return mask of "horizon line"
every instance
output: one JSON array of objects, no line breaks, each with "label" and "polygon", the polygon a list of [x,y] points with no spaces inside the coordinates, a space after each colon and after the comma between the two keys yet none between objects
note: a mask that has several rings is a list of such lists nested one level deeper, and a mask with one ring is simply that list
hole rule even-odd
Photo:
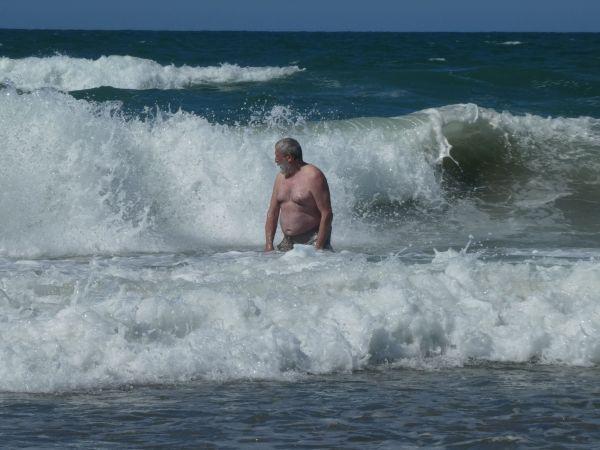
[{"label": "horizon line", "polygon": [[352,30],[282,30],[272,29],[266,30],[244,29],[164,29],[142,28],[69,28],[47,27],[32,28],[10,27],[0,27],[0,31],[114,31],[167,32],[228,32],[251,33],[430,33],[530,33],[552,33],[556,34],[567,33],[596,34],[600,33],[600,31],[546,30],[451,30]]}]

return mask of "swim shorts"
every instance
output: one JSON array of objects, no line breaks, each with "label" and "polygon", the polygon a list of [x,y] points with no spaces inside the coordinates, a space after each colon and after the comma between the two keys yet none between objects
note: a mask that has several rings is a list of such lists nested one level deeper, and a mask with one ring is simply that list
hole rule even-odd
[{"label": "swim shorts", "polygon": [[[305,233],[293,236],[288,235],[284,234],[283,240],[277,245],[277,250],[285,252],[292,250],[295,244],[314,245],[316,242],[318,235],[318,228],[309,231]],[[327,238],[324,247],[325,250],[333,250],[330,243],[330,238]]]}]

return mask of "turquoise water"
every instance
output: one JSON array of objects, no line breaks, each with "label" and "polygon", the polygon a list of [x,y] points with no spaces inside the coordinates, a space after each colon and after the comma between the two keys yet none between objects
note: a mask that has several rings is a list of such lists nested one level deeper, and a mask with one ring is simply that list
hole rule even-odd
[{"label": "turquoise water", "polygon": [[[554,446],[589,448],[597,442],[597,367],[600,360],[600,177],[600,67],[599,34],[483,33],[304,33],[26,31],[0,29],[0,321],[0,397],[5,445],[55,447],[217,446],[318,447],[536,448]],[[276,171],[272,144],[285,135],[300,140],[306,160],[319,166],[329,178],[334,214],[332,255],[301,246],[289,253],[262,254],[265,213]]]}]

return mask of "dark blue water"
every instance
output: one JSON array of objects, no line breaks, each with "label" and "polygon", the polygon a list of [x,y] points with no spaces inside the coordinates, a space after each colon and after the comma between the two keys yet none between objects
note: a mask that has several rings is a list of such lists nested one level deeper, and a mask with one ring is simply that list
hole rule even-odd
[{"label": "dark blue water", "polygon": [[395,116],[427,108],[459,103],[473,102],[481,106],[518,113],[573,117],[582,116],[597,117],[600,104],[600,63],[597,51],[600,46],[600,35],[592,33],[273,33],[248,32],[30,31],[4,30],[0,32],[0,55],[12,58],[45,57],[60,54],[75,58],[95,59],[103,55],[130,55],[153,60],[164,65],[212,66],[225,62],[242,66],[284,66],[295,64],[308,70],[292,77],[265,84],[242,84],[224,89],[218,86],[194,86],[183,91],[157,91],[117,90],[107,87],[76,93],[76,97],[100,100],[122,100],[132,111],[155,105],[207,114],[221,121],[248,120],[248,108],[284,104],[308,115],[343,118],[362,116]]},{"label": "dark blue water", "polygon": [[141,448],[154,447],[203,448],[317,448],[332,447],[355,448],[595,448],[600,438],[600,394],[597,369],[497,365],[486,367],[433,371],[397,370],[375,371],[325,377],[314,377],[294,382],[255,381],[251,382],[209,383],[196,382],[178,386],[125,387],[121,389],[49,395],[0,394],[3,444],[13,447]]}]

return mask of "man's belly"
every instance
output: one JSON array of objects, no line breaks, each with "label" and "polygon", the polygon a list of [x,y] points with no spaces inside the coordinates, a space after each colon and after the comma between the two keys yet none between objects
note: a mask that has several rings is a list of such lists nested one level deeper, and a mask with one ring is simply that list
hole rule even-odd
[{"label": "man's belly", "polygon": [[287,235],[291,236],[295,236],[299,234],[305,233],[318,227],[320,222],[320,214],[317,210],[316,212],[308,211],[294,204],[285,204],[281,206],[280,217],[280,223],[282,231]]}]

